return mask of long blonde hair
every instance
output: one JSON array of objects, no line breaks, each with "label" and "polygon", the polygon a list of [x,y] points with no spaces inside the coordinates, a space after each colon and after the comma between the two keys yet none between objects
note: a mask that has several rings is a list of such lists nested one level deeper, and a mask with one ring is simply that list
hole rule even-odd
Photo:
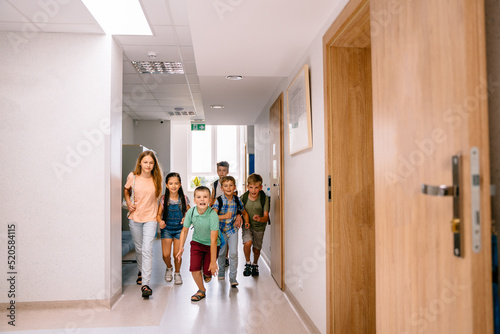
[{"label": "long blonde hair", "polygon": [[146,156],[151,156],[154,161],[154,165],[152,171],[151,171],[155,188],[155,196],[157,199],[161,196],[162,190],[162,185],[163,175],[161,167],[158,162],[158,159],[153,151],[144,151],[139,155],[133,175],[140,175],[142,171],[141,164],[142,159]]}]

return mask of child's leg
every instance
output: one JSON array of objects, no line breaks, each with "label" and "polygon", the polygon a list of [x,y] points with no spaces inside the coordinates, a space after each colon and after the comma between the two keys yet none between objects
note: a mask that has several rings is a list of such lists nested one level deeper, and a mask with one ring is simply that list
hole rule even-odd
[{"label": "child's leg", "polygon": [[230,266],[230,272],[229,276],[231,282],[236,280],[237,273],[238,259],[238,233],[235,233],[230,236],[229,236],[227,241],[225,242],[228,246],[229,250]]},{"label": "child's leg", "polygon": [[[173,246],[174,254],[176,254],[179,252],[180,246],[180,240],[178,239],[173,239]],[[182,263],[182,259],[178,260],[177,258],[174,258],[175,270],[176,274],[177,273],[181,270],[180,269]]]},{"label": "child's leg", "polygon": [[205,289],[201,272],[202,268],[202,263],[206,252],[206,248],[202,245],[194,241],[189,242],[191,246],[190,257],[190,269],[193,278],[200,291],[205,291]]},{"label": "child's leg", "polygon": [[265,231],[252,231],[253,249],[254,259],[253,264],[258,264],[258,260],[260,256],[264,234]]},{"label": "child's leg", "polygon": [[244,251],[245,259],[247,263],[250,262],[250,258],[252,242],[252,235],[250,231],[250,229],[243,228],[242,231],[242,239],[244,246]]},{"label": "child's leg", "polygon": [[[161,239],[162,251],[163,261],[164,261],[168,269],[172,267],[171,260],[171,254],[172,242],[173,240],[169,238],[163,238]],[[174,249],[174,254],[176,254],[175,251]]]},{"label": "child's leg", "polygon": [[200,271],[192,272],[192,276],[198,288],[198,290],[204,291],[205,292],[206,290],[204,286],[202,274],[201,269]]},{"label": "child's leg", "polygon": [[129,226],[134,243],[135,253],[137,263],[138,271],[141,272],[142,270],[142,253],[143,231],[143,227],[142,223],[137,223],[130,219],[129,220]]},{"label": "child's leg", "polygon": [[[220,246],[220,250],[218,254],[218,260],[217,258],[219,272],[218,275],[218,277],[224,277],[225,275],[225,263],[226,255],[228,247],[226,246],[228,246],[227,239],[225,243],[221,248]],[[208,262],[209,260],[207,268],[208,267],[210,262],[210,258],[209,257]]]},{"label": "child's leg", "polygon": [[143,227],[142,253],[142,274],[143,278],[142,283],[144,285],[149,285],[152,271],[153,259],[153,242],[155,238],[157,229],[157,221],[149,221],[151,222],[142,223]]},{"label": "child's leg", "polygon": [[253,249],[254,259],[253,264],[258,264],[258,260],[260,256],[260,252],[261,250],[254,247]]}]

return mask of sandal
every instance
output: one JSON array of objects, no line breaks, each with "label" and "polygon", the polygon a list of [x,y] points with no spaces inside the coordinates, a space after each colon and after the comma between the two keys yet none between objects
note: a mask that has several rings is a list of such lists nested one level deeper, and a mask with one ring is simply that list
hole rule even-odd
[{"label": "sandal", "polygon": [[145,285],[141,287],[142,295],[142,297],[150,297],[148,296],[152,295],[152,289],[147,285]]},{"label": "sandal", "polygon": [[137,281],[136,279],[136,284],[139,285],[143,284],[142,283],[142,278],[141,273],[139,270]]},{"label": "sandal", "polygon": [[192,296],[191,299],[192,302],[197,302],[201,300],[206,297],[205,291],[199,290],[198,289],[197,293]]}]

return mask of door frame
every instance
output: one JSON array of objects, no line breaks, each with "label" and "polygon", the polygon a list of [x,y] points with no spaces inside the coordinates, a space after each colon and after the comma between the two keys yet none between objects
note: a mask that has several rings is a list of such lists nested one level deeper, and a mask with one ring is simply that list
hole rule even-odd
[{"label": "door frame", "polygon": [[[326,249],[327,333],[365,332],[374,334],[376,327],[375,302],[375,227],[374,202],[373,137],[371,84],[370,17],[369,0],[351,0],[342,11],[323,37],[325,108],[325,123],[326,205]],[[358,61],[363,61],[361,71],[356,72],[356,66],[348,67],[351,56]],[[340,121],[352,121],[352,117],[361,122],[360,126],[338,126]],[[349,84],[353,85],[355,81],[361,84],[360,94],[350,94]],[[346,209],[345,205],[351,205],[350,209],[356,209],[363,214],[352,214],[355,210]],[[366,175],[362,175],[352,167],[360,167]],[[353,179],[353,188],[349,188],[347,180]],[[351,138],[347,144],[344,138]]]},{"label": "door frame", "polygon": [[[280,167],[278,172],[279,174],[278,178],[279,178],[278,188],[279,196],[278,200],[279,202],[279,221],[276,220],[276,217],[273,217],[271,225],[278,223],[280,227],[279,230],[279,234],[280,264],[280,281],[279,283],[273,275],[273,277],[281,290],[283,290],[285,286],[285,278],[284,271],[285,273],[284,236],[284,138],[283,140],[284,134],[283,93],[280,94],[269,109],[271,116],[271,110],[276,106],[274,105],[279,104],[279,129],[274,129],[270,123],[270,131],[276,130],[279,131],[279,143],[280,153],[278,158]],[[270,152],[271,159],[270,164],[270,187],[273,188],[272,179],[272,161],[273,153]],[[271,248],[271,262],[273,257]],[[272,234],[271,235],[271,242],[273,241]],[[271,263],[270,270],[273,267]]]}]

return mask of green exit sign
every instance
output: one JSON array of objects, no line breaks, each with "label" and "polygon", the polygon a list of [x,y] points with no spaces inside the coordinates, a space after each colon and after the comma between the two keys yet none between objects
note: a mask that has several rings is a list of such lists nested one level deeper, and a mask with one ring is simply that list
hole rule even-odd
[{"label": "green exit sign", "polygon": [[197,124],[191,124],[191,131],[204,131],[205,129],[205,124],[199,123],[195,123]]}]

